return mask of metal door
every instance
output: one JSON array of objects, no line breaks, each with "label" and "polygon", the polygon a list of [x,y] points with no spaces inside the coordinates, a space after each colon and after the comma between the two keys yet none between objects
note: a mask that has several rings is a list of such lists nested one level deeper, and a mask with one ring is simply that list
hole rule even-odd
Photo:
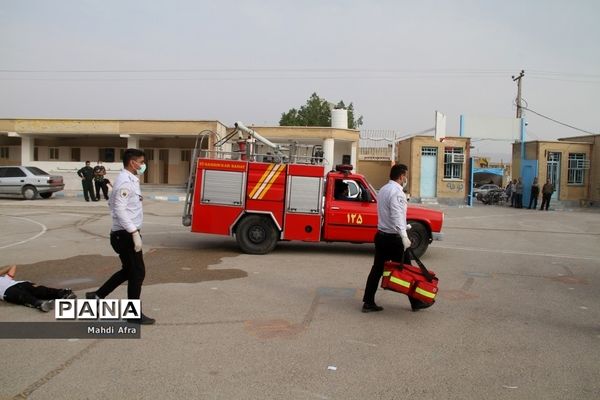
[{"label": "metal door", "polygon": [[437,147],[422,147],[421,156],[420,181],[420,198],[431,198],[436,197],[437,165]]},{"label": "metal door", "polygon": [[561,152],[549,152],[547,158],[547,177],[554,186],[555,191],[552,196],[552,199],[558,199],[559,195],[560,185],[560,172]]},{"label": "metal door", "polygon": [[523,199],[522,203],[524,207],[529,205],[531,192],[531,188],[533,183],[534,178],[538,176],[538,160],[522,160],[521,174],[523,187]]}]

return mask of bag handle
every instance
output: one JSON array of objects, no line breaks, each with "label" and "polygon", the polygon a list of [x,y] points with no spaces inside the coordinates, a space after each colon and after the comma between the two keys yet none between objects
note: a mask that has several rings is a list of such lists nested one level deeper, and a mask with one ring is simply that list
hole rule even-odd
[{"label": "bag handle", "polygon": [[417,257],[412,248],[409,248],[404,251],[408,252],[411,257],[415,260],[421,271],[428,281],[430,282],[433,280],[434,276],[429,272],[425,266],[418,257]]}]

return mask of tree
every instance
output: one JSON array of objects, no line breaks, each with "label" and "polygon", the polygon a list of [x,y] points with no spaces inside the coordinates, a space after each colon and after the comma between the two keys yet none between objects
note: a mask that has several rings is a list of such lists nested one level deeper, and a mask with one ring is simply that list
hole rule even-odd
[{"label": "tree", "polygon": [[[321,98],[314,92],[307,101],[305,105],[301,106],[299,110],[294,108],[285,113],[283,113],[279,122],[280,126],[323,126],[321,127],[331,126],[331,110],[330,103],[326,100]],[[342,100],[335,107],[336,109],[345,108],[348,110],[348,127],[351,129],[356,129],[362,125],[363,116],[355,120],[353,102],[347,108]]]}]

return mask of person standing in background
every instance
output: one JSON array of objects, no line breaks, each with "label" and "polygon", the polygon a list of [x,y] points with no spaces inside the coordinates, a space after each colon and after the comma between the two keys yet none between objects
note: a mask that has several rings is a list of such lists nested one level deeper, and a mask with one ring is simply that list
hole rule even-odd
[{"label": "person standing in background", "polygon": [[514,208],[522,208],[523,206],[522,202],[523,198],[523,186],[521,178],[519,177],[516,183],[515,188],[515,194],[516,196]]},{"label": "person standing in background", "polygon": [[[528,209],[535,209],[537,208],[538,198],[539,192],[540,190],[537,177],[534,178],[531,188],[530,197],[530,199]],[[533,208],[532,206],[533,203]]]},{"label": "person standing in background", "polygon": [[100,200],[100,191],[101,189],[105,200],[109,200],[108,193],[108,187],[105,182],[106,168],[102,165],[102,161],[99,160],[94,168],[94,172],[95,196],[96,200]]},{"label": "person standing in background", "polygon": [[77,171],[78,176],[82,179],[82,185],[85,201],[89,202],[90,200],[97,201],[93,188],[94,170],[90,165],[90,161],[86,161],[85,166]]},{"label": "person standing in background", "polygon": [[545,206],[545,210],[548,211],[549,206],[552,195],[554,191],[555,191],[554,186],[550,181],[550,179],[548,178],[542,189],[542,200],[540,210],[543,210]]}]

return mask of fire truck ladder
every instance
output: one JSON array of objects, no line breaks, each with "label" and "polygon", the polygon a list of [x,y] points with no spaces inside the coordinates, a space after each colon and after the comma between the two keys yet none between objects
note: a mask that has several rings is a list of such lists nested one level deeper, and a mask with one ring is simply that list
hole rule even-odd
[{"label": "fire truck ladder", "polygon": [[197,135],[190,164],[190,169],[186,191],[186,196],[182,218],[182,224],[185,226],[191,226],[192,218],[191,210],[193,201],[193,192],[194,183],[196,178],[197,164],[200,157],[202,143],[205,138],[209,138],[211,134],[216,135],[212,130],[204,130]]}]

